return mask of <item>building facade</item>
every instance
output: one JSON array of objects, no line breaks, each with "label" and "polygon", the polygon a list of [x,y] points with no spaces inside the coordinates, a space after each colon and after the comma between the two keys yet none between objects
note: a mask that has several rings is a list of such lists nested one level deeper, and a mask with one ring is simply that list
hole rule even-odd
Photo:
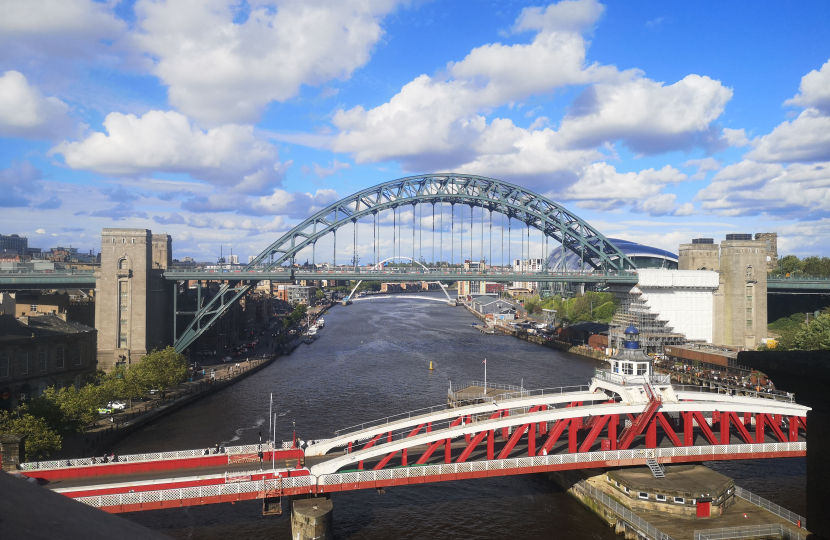
[{"label": "building facade", "polygon": [[173,343],[172,326],[172,304],[173,286],[165,283],[162,272],[172,264],[172,238],[165,234],[153,234],[150,230],[105,228],[102,232],[101,264],[97,281],[96,298],[96,323],[99,331],[98,342],[98,361],[101,369],[108,370],[119,364],[128,365],[136,363],[150,351],[168,346]]},{"label": "building facade", "polygon": [[80,386],[85,379],[96,372],[97,330],[77,323],[68,322],[54,315],[45,315],[16,318],[12,315],[0,315],[0,409],[9,409],[40,395],[50,386],[58,388],[71,385]]},{"label": "building facade", "polygon": [[5,251],[14,252],[22,258],[26,257],[28,253],[28,238],[16,234],[6,235],[0,234],[0,252]]}]

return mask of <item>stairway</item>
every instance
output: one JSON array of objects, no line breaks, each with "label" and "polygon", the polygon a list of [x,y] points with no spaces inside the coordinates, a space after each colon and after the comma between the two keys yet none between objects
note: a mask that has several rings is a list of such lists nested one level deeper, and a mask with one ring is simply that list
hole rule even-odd
[{"label": "stairway", "polygon": [[661,400],[649,383],[646,383],[645,387],[646,395],[650,398],[645,410],[635,420],[630,426],[626,427],[620,435],[619,440],[618,449],[623,450],[628,448],[635,437],[639,435],[652,419],[657,410],[661,404]]},{"label": "stairway", "polygon": [[653,474],[655,478],[665,478],[665,471],[662,465],[658,463],[658,462],[655,458],[649,457],[647,460],[647,464]]}]

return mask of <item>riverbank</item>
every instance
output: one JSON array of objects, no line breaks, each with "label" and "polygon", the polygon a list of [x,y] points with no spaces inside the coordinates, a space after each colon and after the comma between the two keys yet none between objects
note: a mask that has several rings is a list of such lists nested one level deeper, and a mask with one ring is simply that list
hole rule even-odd
[{"label": "riverbank", "polygon": [[171,390],[164,399],[159,398],[136,404],[130,409],[112,416],[110,422],[106,419],[100,420],[93,429],[77,434],[70,439],[64,439],[62,449],[52,453],[48,459],[66,459],[105,455],[122,439],[140,429],[147,426],[193,402],[220,391],[261,370],[279,357],[280,353],[271,353],[261,357],[252,359],[248,362],[233,363],[216,369],[214,379],[206,377],[199,380],[186,382]]},{"label": "riverbank", "polygon": [[[508,335],[557,350],[590,358],[603,361],[607,361],[609,357],[602,351],[598,351],[583,345],[576,345],[566,342],[546,339],[540,336],[531,334],[525,330],[514,330],[498,324],[489,325],[497,334]],[[464,304],[465,309],[483,322],[488,323],[486,317]]]}]

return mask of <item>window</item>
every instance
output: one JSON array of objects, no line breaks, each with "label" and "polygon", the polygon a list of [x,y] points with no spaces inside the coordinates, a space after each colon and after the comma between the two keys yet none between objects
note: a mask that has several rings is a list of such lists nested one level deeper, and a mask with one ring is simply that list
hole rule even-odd
[{"label": "window", "polygon": [[64,368],[65,366],[65,358],[66,352],[64,348],[65,347],[59,346],[57,350],[57,367],[60,368]]},{"label": "window", "polygon": [[753,324],[752,319],[747,319],[746,324],[746,329],[748,330],[752,330],[753,326]]},{"label": "window", "polygon": [[124,270],[128,269],[128,263],[127,259],[121,259],[118,264],[118,268]]},{"label": "window", "polygon": [[754,271],[752,266],[748,266],[746,270],[746,278],[752,278],[754,274]]},{"label": "window", "polygon": [[21,375],[27,375],[29,371],[29,367],[28,354],[27,352],[21,352],[19,355],[19,367]]},{"label": "window", "polygon": [[48,354],[47,350],[43,349],[38,352],[38,362],[40,371],[47,371],[47,364]]},{"label": "window", "polygon": [[3,353],[0,357],[0,378],[9,376],[9,357],[8,353]]},{"label": "window", "polygon": [[630,493],[630,489],[626,486],[623,487],[623,488],[625,492],[626,493]]},{"label": "window", "polygon": [[38,305],[30,305],[30,311],[34,313],[36,313],[38,310]]},{"label": "window", "polygon": [[649,494],[646,492],[639,492],[638,495],[640,499],[647,499],[649,498]]},{"label": "window", "polygon": [[76,347],[74,351],[74,357],[73,355],[74,363],[76,366],[80,366],[82,363],[82,351],[81,347]]},{"label": "window", "polygon": [[664,495],[657,494],[656,496],[656,500],[660,502],[666,502],[666,496]]},{"label": "window", "polygon": [[674,503],[679,504],[685,504],[685,499],[682,497],[674,497],[673,499]]}]

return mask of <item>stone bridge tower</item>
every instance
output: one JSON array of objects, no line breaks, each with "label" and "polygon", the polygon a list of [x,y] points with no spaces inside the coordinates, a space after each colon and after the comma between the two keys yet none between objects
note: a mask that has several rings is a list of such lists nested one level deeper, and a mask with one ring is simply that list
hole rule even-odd
[{"label": "stone bridge tower", "polygon": [[172,287],[167,287],[162,274],[172,263],[172,238],[166,234],[153,234],[150,230],[136,229],[104,228],[102,232],[101,263],[96,286],[96,324],[98,331],[98,365],[107,372],[119,364],[127,365],[135,364],[148,352],[172,344]]}]

